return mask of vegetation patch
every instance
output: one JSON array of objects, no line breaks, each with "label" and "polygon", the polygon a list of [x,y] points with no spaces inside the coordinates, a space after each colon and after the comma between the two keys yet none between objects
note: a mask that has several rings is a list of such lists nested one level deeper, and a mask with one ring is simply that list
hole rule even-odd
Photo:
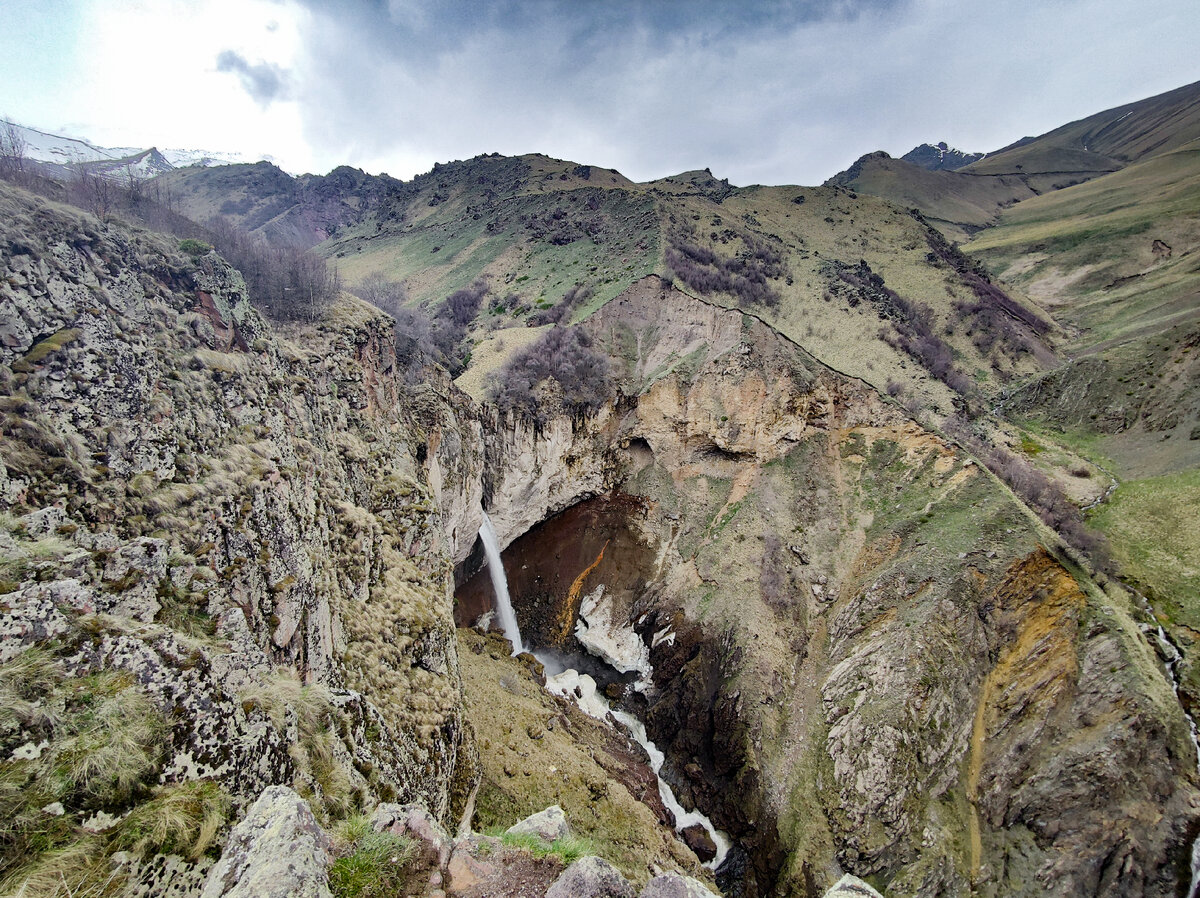
[{"label": "vegetation patch", "polygon": [[338,856],[329,869],[329,887],[335,898],[391,898],[405,893],[410,871],[417,854],[417,846],[411,839],[388,832],[373,832],[366,818],[361,815],[346,820],[337,832]]},{"label": "vegetation patch", "polygon": [[611,394],[610,364],[606,356],[593,347],[592,338],[582,329],[556,325],[535,342],[516,354],[501,368],[488,396],[504,414],[516,414],[539,423],[548,421],[557,405],[576,417],[596,412]]},{"label": "vegetation patch", "polygon": [[695,229],[689,226],[672,234],[665,255],[666,266],[684,283],[701,294],[726,293],[735,297],[740,305],[774,307],[780,303],[780,293],[767,281],[777,281],[786,274],[781,253],[766,242],[747,234],[736,235],[743,245],[743,250],[733,258],[724,257],[696,241]]},{"label": "vegetation patch", "polygon": [[106,672],[73,677],[58,657],[43,648],[30,648],[0,667],[0,751],[6,760],[0,762],[0,890],[5,894],[24,889],[24,894],[53,895],[106,894],[120,884],[107,863],[108,841],[81,831],[82,820],[99,811],[115,815],[150,793],[149,785],[160,769],[168,728],[166,720],[126,673]]}]

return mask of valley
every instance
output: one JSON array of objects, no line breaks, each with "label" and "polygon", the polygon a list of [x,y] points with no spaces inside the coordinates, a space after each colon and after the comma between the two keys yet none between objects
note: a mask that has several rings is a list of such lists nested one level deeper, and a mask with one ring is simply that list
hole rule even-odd
[{"label": "valley", "polygon": [[[170,169],[102,210],[80,210],[51,170],[24,169],[20,185],[0,183],[0,762],[0,894],[253,895],[243,849],[296,860],[329,895],[339,863],[367,859],[368,833],[402,833],[412,854],[395,895],[548,894],[586,856],[602,856],[631,895],[665,877],[692,896],[824,896],[848,873],[892,896],[1190,895],[1200,817],[1194,714],[1200,706],[1200,536],[1193,518],[1200,489],[1200,178],[1200,88],[1192,84],[938,171],[873,153],[820,187],[734,186],[703,169],[637,184],[614,170],[532,154],[450,161],[408,182],[347,168],[296,178],[268,163]],[[570,829],[524,838],[512,825],[556,805]],[[245,834],[256,817],[300,819],[289,842]],[[678,826],[658,783],[715,827]],[[498,558],[516,621],[497,622]]]}]

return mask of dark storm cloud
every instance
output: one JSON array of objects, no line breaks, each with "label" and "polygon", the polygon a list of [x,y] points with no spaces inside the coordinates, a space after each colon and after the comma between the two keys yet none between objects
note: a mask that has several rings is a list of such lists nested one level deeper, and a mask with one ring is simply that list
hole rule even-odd
[{"label": "dark storm cloud", "polygon": [[[1132,69],[1131,55],[1108,46],[1123,39],[1121,15],[1145,30],[1147,19],[1108,0],[1050,0],[1031,8],[1017,0],[965,3],[960,0],[898,0],[748,3],[605,0],[323,2],[306,0],[305,52],[298,92],[308,142],[331,164],[346,161],[407,176],[441,161],[487,152],[539,152],[621,170],[639,180],[707,166],[739,183],[819,182],[867,151],[884,148],[898,154],[925,140],[945,139],[982,151],[1101,108],[1096,97],[1125,89],[1109,106],[1185,83],[1162,70],[1159,84]],[[1177,13],[1167,4],[1154,21],[1155,32],[1196,31],[1183,3]]]},{"label": "dark storm cloud", "polygon": [[237,74],[243,87],[255,101],[265,106],[277,99],[283,99],[287,94],[287,73],[276,65],[263,62],[252,64],[241,55],[231,50],[224,50],[217,57],[217,70],[221,72],[229,72]]}]

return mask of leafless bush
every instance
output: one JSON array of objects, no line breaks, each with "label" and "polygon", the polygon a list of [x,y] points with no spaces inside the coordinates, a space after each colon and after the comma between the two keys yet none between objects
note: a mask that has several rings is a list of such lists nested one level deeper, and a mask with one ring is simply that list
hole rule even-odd
[{"label": "leafless bush", "polygon": [[1104,537],[1089,528],[1080,510],[1051,478],[1031,465],[1025,458],[993,444],[978,433],[965,418],[954,416],[945,423],[945,430],[967,448],[1039,515],[1043,522],[1059,533],[1066,543],[1090,557],[1099,570],[1107,569],[1111,563],[1109,547]]},{"label": "leafless bush", "polygon": [[974,385],[970,378],[955,366],[952,348],[934,332],[934,312],[926,305],[909,300],[886,286],[882,277],[873,271],[865,260],[860,260],[856,266],[834,260],[826,264],[824,270],[827,277],[835,277],[845,285],[841,287],[835,282],[831,288],[834,292],[845,296],[852,307],[864,300],[870,302],[881,318],[891,323],[891,330],[881,329],[879,337],[908,355],[958,394],[967,395],[974,391]]},{"label": "leafless bush", "polygon": [[0,126],[0,177],[13,183],[23,185],[27,179],[27,147],[26,142],[15,124],[9,121],[1,121]]},{"label": "leafless bush", "polygon": [[745,249],[734,258],[724,258],[705,246],[692,242],[693,232],[684,231],[673,234],[665,255],[666,264],[680,280],[701,294],[727,293],[736,297],[740,305],[759,305],[773,307],[780,301],[780,295],[767,281],[782,278],[786,274],[781,254],[766,243],[748,235],[741,237]]},{"label": "leafless bush", "polygon": [[608,358],[593,348],[590,336],[581,329],[556,325],[539,339],[504,364],[488,396],[504,414],[515,413],[543,425],[550,418],[551,398],[556,398],[566,412],[574,416],[582,416],[596,411],[610,395],[610,368]]},{"label": "leafless bush", "polygon": [[331,270],[324,260],[312,252],[298,248],[271,246],[260,238],[240,230],[227,219],[217,216],[207,223],[215,249],[239,270],[246,280],[251,302],[275,320],[316,320],[322,315],[340,291],[340,282],[336,269]]},{"label": "leafless bush", "polygon": [[530,316],[529,323],[533,325],[558,324],[577,306],[587,301],[593,294],[593,290],[589,287],[577,285],[571,288],[556,305],[549,309],[538,312]]}]

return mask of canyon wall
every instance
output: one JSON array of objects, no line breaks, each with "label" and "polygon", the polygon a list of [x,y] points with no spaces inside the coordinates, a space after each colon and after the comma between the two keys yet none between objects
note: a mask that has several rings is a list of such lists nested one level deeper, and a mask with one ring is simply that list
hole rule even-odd
[{"label": "canyon wall", "polygon": [[[640,653],[653,669],[652,687],[625,697],[669,755],[665,774],[685,802],[703,808],[742,849],[721,883],[733,894],[819,894],[845,871],[870,877],[890,895],[1174,894],[1185,871],[1196,813],[1195,755],[1184,716],[1158,661],[1137,629],[1128,596],[1096,585],[1025,506],[959,449],[923,429],[865,385],[830,370],[750,316],[706,305],[648,277],[582,324],[619,371],[619,393],[598,415],[582,420],[561,416],[540,427],[504,419],[484,427],[488,509],[507,551],[517,616],[537,644],[575,651],[601,642],[620,663],[636,665]],[[486,591],[468,585],[459,591],[464,624],[486,605]]]}]

